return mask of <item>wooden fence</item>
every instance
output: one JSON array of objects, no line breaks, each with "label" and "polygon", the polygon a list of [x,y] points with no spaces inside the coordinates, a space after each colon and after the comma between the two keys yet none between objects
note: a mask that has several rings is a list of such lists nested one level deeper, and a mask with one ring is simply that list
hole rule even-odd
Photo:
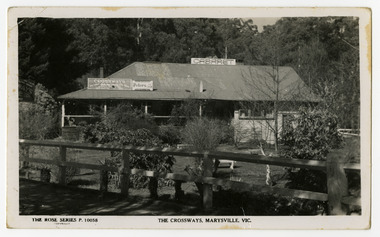
[{"label": "wooden fence", "polygon": [[[203,187],[202,197],[203,201],[203,208],[208,209],[212,207],[213,185],[220,185],[239,192],[266,193],[282,195],[289,197],[322,201],[328,201],[330,215],[340,215],[345,214],[342,204],[361,206],[360,198],[347,196],[347,181],[345,170],[355,171],[360,172],[360,164],[346,164],[342,162],[338,154],[333,153],[329,156],[327,161],[288,159],[273,156],[269,157],[256,154],[241,154],[226,152],[202,152],[188,151],[183,149],[169,148],[158,148],[127,146],[116,146],[97,144],[90,144],[67,142],[51,141],[19,140],[19,144],[25,148],[25,152],[20,156],[19,161],[41,163],[59,166],[58,179],[59,184],[66,185],[66,168],[71,167],[96,170],[100,170],[100,191],[107,191],[108,175],[108,171],[120,173],[120,183],[121,195],[128,196],[129,184],[129,177],[132,173],[150,177],[150,183],[149,188],[152,196],[157,195],[157,185],[154,185],[158,178],[172,179],[176,182],[175,187],[177,196],[181,190],[181,182],[194,182],[201,183]],[[247,183],[216,178],[212,177],[213,165],[213,159],[223,159],[242,162],[272,165],[325,171],[327,176],[327,186],[328,192],[324,193],[290,189]],[[129,156],[129,152],[138,153],[156,154],[165,155],[173,155],[177,157],[201,157],[204,161],[204,172],[203,176],[194,176],[172,173],[160,173],[153,171],[137,169],[131,169],[130,165]],[[121,167],[116,167],[104,165],[89,164],[66,161],[66,155],[67,149],[77,149],[111,151],[119,151],[122,155],[122,162]],[[57,159],[52,160],[37,158],[29,158],[29,146],[36,146],[59,147],[60,154]]]}]

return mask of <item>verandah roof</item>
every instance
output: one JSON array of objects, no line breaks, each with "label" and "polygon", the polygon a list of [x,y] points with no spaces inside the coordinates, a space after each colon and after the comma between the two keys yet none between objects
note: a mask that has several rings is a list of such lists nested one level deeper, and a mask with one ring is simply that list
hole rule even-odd
[{"label": "verandah roof", "polygon": [[[199,99],[207,99],[233,101],[245,101],[249,100],[260,101],[268,101],[275,100],[275,84],[273,81],[274,69],[270,66],[249,66],[245,65],[225,66],[165,63],[136,62],[110,75],[108,78],[128,78],[141,81],[153,81],[154,91],[101,90],[97,89],[84,89],[69,93],[58,97],[60,99],[109,100],[107,99],[122,100],[183,100],[188,98]],[[279,67],[279,101],[285,101],[316,102],[321,100],[306,85],[294,70],[290,67]],[[200,85],[203,84],[203,92],[200,92]]]}]

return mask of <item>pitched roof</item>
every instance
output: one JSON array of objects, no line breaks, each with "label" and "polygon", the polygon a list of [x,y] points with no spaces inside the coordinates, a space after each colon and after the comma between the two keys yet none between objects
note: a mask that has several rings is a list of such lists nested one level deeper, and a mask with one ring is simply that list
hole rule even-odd
[{"label": "pitched roof", "polygon": [[[267,101],[275,99],[275,84],[272,77],[276,75],[272,66],[249,66],[245,65],[225,66],[204,65],[194,64],[162,63],[140,62],[136,62],[110,75],[108,78],[130,78],[134,80],[147,81],[153,81],[154,91],[101,90],[97,89],[84,89],[63,95],[57,97],[60,99],[117,99],[162,100],[182,100],[188,98],[239,101],[250,100]],[[319,101],[318,96],[314,95],[294,70],[290,67],[279,67],[279,100],[284,101],[290,100],[295,101]],[[200,85],[203,84],[203,92],[200,92]]]}]

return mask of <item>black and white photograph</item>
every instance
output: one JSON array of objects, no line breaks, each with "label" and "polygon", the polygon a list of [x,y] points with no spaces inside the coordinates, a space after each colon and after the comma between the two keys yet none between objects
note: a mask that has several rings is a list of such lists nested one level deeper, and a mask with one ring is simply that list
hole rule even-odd
[{"label": "black and white photograph", "polygon": [[213,229],[217,228],[306,229],[370,229],[371,197],[371,159],[370,154],[371,116],[371,54],[371,11],[364,8],[254,8],[171,8],[165,9],[143,8],[103,8],[15,7],[8,11],[9,44],[8,109],[8,183],[7,224],[13,228],[156,228]]}]

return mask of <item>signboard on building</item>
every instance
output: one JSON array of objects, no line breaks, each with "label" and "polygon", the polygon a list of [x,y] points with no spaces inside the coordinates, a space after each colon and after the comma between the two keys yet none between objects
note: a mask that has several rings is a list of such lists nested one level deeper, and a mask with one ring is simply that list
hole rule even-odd
[{"label": "signboard on building", "polygon": [[124,78],[88,78],[88,84],[87,88],[90,89],[97,89],[116,90],[132,90],[132,79]]},{"label": "signboard on building", "polygon": [[132,90],[146,90],[153,91],[153,81],[133,81]]},{"label": "signboard on building", "polygon": [[191,64],[198,64],[215,65],[236,65],[236,59],[228,59],[210,58],[191,58]]},{"label": "signboard on building", "polygon": [[153,91],[153,81],[136,81],[131,79],[125,78],[88,78],[88,84],[87,88],[89,89],[93,89],[114,90],[144,90]]}]

